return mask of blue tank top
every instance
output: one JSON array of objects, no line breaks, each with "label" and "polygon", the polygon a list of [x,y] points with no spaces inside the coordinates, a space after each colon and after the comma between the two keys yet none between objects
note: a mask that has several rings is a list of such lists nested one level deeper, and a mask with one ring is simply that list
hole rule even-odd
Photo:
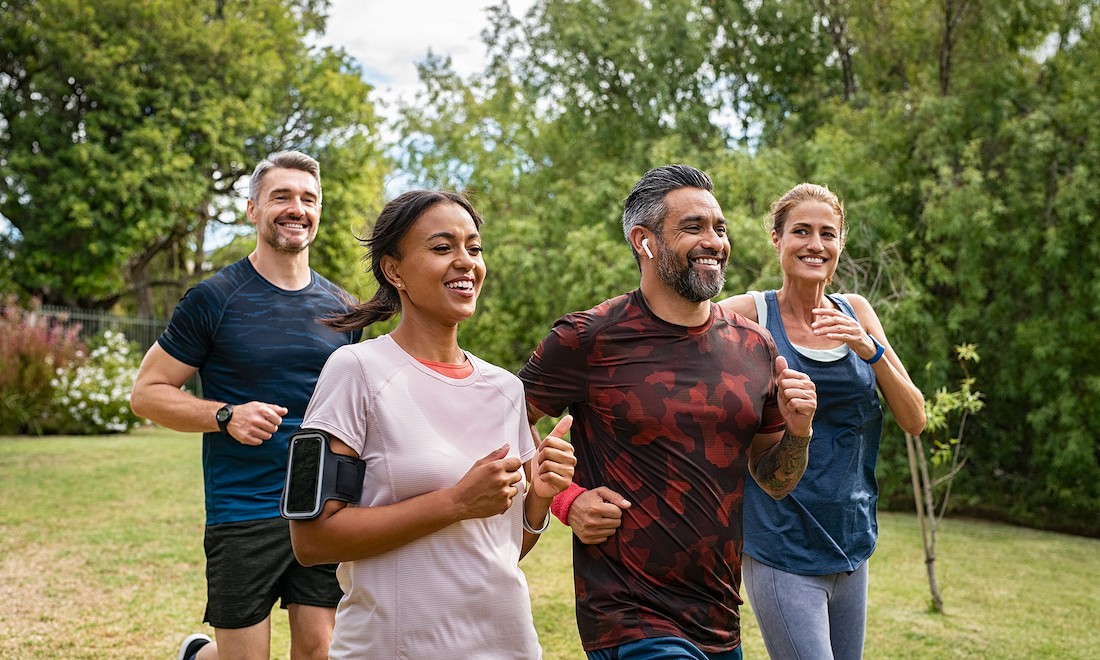
[{"label": "blue tank top", "polygon": [[[810,444],[808,467],[795,489],[784,499],[774,500],[751,479],[747,479],[744,497],[744,552],[763,563],[786,572],[803,575],[823,575],[856,570],[873,553],[877,539],[876,507],[878,496],[875,467],[879,450],[883,419],[873,368],[848,349],[841,358],[826,362],[806,356],[792,345],[784,329],[775,291],[764,292],[767,310],[766,328],[771,332],[780,354],[786,358],[790,367],[806,373],[817,386],[818,406],[813,423],[813,438]],[[847,315],[857,318],[852,308],[842,296],[830,295],[828,299]]]}]

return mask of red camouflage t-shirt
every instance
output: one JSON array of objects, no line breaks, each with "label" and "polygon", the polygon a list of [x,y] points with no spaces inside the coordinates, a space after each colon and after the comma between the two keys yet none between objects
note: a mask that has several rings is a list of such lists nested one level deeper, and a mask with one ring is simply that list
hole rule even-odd
[{"label": "red camouflage t-shirt", "polygon": [[585,545],[574,539],[574,564],[578,625],[584,649],[590,651],[651,637],[682,636],[709,653],[730,650],[740,645],[739,606],[742,500],[750,444],[757,433],[777,432],[785,428],[776,401],[774,375],[775,345],[766,330],[711,303],[711,321],[695,329],[667,323],[650,312],[640,291],[636,290],[559,320],[520,373],[529,403],[550,416],[559,416],[567,406],[574,419],[571,434],[578,461],[574,481],[585,488],[607,486],[632,502],[616,534],[603,544]]}]

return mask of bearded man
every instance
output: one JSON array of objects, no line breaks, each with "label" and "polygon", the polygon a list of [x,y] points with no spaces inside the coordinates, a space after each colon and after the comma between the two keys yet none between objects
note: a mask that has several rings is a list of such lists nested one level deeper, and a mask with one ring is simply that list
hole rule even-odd
[{"label": "bearded man", "polygon": [[571,434],[577,458],[573,487],[557,497],[552,511],[572,528],[577,621],[584,650],[592,660],[688,659],[727,660],[741,658],[739,617],[742,495],[746,478],[754,478],[772,497],[781,498],[793,489],[805,469],[816,402],[816,388],[806,375],[788,368],[766,329],[709,301],[722,290],[730,248],[725,221],[710,178],[698,168],[670,164],[647,171],[627,197],[622,216],[624,234],[641,272],[640,288],[558,320],[519,375],[524,383],[530,421],[568,411],[574,418]]},{"label": "bearded man", "polygon": [[[206,555],[207,605],[204,620],[214,628],[217,643],[201,632],[186,637],[180,647],[178,659],[270,658],[270,614],[277,600],[289,614],[292,659],[327,658],[338,603],[342,594],[332,565],[304,567],[294,559],[287,520],[280,517],[279,502],[286,474],[289,436],[299,427],[322,367],[335,348],[360,341],[361,332],[336,332],[319,323],[320,319],[348,312],[353,301],[345,291],[309,268],[309,247],[319,230],[322,196],[319,163],[306,154],[286,150],[260,162],[251,176],[246,214],[258,231],[255,251],[189,290],[178,304],[166,330],[146,354],[132,389],[131,406],[135,413],[163,426],[183,432],[202,432],[206,517],[204,547]],[[180,389],[196,372],[200,375],[203,399]]]}]

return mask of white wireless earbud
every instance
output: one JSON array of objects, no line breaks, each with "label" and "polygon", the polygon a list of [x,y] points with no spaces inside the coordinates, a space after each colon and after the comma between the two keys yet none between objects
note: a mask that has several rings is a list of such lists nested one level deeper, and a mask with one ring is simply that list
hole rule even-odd
[{"label": "white wireless earbud", "polygon": [[648,238],[644,238],[641,244],[643,250],[650,259],[654,259],[654,256],[650,249],[648,245]]}]

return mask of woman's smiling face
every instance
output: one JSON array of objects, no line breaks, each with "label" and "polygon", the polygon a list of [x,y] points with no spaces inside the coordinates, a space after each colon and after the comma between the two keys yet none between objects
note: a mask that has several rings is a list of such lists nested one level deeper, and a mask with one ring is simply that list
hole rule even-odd
[{"label": "woman's smiling face", "polygon": [[800,203],[791,210],[783,226],[782,236],[773,230],[772,240],[778,254],[783,272],[787,275],[809,279],[829,281],[836,270],[843,243],[840,223],[831,206],[823,202],[811,200]]},{"label": "woman's smiling face", "polygon": [[486,273],[480,235],[474,220],[464,208],[454,203],[444,202],[433,205],[421,214],[400,242],[400,258],[385,257],[384,273],[398,289],[402,299],[402,316],[416,315],[448,325],[455,325],[472,316]]}]

